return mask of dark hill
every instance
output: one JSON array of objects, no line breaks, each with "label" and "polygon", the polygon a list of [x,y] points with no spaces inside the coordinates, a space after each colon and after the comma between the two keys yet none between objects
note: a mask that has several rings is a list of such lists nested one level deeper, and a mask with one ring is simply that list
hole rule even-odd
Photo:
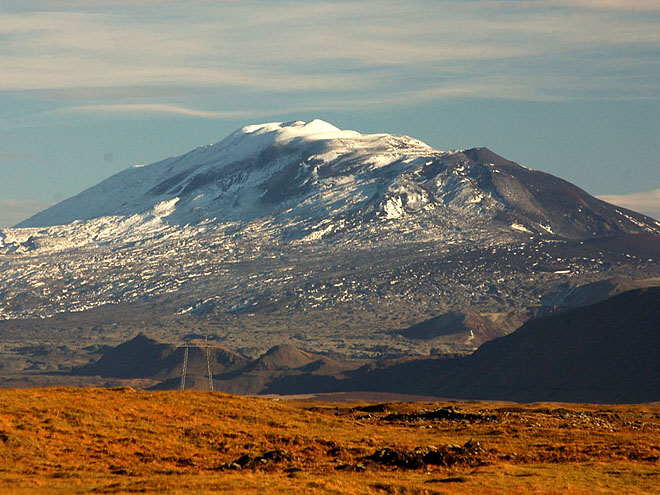
[{"label": "dark hill", "polygon": [[628,291],[600,303],[528,322],[511,335],[486,343],[467,359],[462,371],[453,382],[454,391],[465,390],[465,397],[527,401],[548,400],[578,402],[646,402],[660,400],[660,287]]},{"label": "dark hill", "polygon": [[283,344],[272,347],[264,354],[251,363],[246,369],[250,371],[274,371],[281,370],[300,369],[306,371],[315,371],[322,367],[327,368],[339,363],[334,362],[333,360],[324,356],[304,351],[288,344]]},{"label": "dark hill", "polygon": [[543,304],[571,307],[583,306],[596,303],[624,292],[636,289],[658,286],[660,286],[660,278],[637,279],[618,276],[574,287],[567,284],[555,293],[544,298]]},{"label": "dark hill", "polygon": [[261,371],[269,371],[285,369],[295,369],[309,364],[317,360],[319,357],[312,354],[301,350],[293,346],[286,344],[274,346],[257,359],[250,365],[250,369]]},{"label": "dark hill", "polygon": [[[163,342],[140,332],[136,337],[109,350],[96,362],[82,367],[77,370],[77,374],[122,378],[151,378],[160,380],[177,379],[181,377],[184,354],[184,348]],[[239,369],[245,366],[249,361],[241,355],[219,346],[211,346],[210,351],[210,361],[213,374],[219,374]],[[187,371],[190,375],[207,375],[206,349],[194,346],[189,348]]]},{"label": "dark hill", "polygon": [[[301,386],[299,382],[305,384],[318,382],[321,377],[333,377],[352,367],[322,355],[306,352],[289,344],[275,346],[253,361],[220,346],[210,345],[210,361],[215,390],[243,394],[256,394],[265,391],[270,382],[285,377],[296,385],[292,389],[298,390]],[[180,387],[185,349],[141,333],[132,339],[110,349],[96,362],[76,369],[73,374],[129,379],[146,378],[158,381],[152,388],[157,390],[176,389]],[[189,344],[186,379],[186,388],[207,390],[209,386],[205,342],[196,347],[194,341]]]},{"label": "dark hill", "polygon": [[455,359],[423,359],[392,363],[385,362],[358,370],[345,386],[353,389],[399,391],[457,398],[525,401],[545,401],[616,403],[652,402],[660,400],[660,286],[626,292],[597,304],[582,307],[528,322],[510,335],[485,343],[471,356]]},{"label": "dark hill", "polygon": [[450,335],[461,334],[472,341],[476,346],[482,343],[500,336],[503,334],[502,330],[477,313],[472,311],[452,311],[419,323],[396,332],[410,339],[415,339],[428,340]]}]

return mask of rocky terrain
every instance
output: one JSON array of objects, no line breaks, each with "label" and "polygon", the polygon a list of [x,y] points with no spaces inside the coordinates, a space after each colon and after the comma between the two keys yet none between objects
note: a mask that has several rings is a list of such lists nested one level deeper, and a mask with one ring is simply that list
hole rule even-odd
[{"label": "rocky terrain", "polygon": [[[253,360],[280,343],[341,360],[472,352],[485,340],[511,332],[526,320],[569,306],[598,301],[624,288],[655,283],[647,279],[660,278],[660,224],[654,219],[602,202],[562,179],[515,164],[484,148],[440,152],[411,137],[344,131],[322,121],[248,125],[215,144],[149,165],[130,168],[0,234],[0,354],[5,372],[65,372],[99,358],[104,347],[117,345],[144,331],[172,344],[203,337]],[[452,322],[452,315],[465,315],[447,327],[423,322]]]},{"label": "rocky terrain", "polygon": [[[286,376],[311,381],[310,377],[341,376],[344,371],[358,367],[356,363],[340,362],[325,356],[306,352],[289,345],[277,345],[255,359],[250,359],[208,341],[187,342],[188,355],[184,357],[185,347],[165,343],[144,334],[139,334],[134,338],[105,352],[98,361],[74,369],[71,375],[97,377],[103,379],[149,379],[151,389],[173,389],[186,388],[208,390],[212,389],[230,393],[255,394],[262,393],[269,382]],[[209,385],[209,370],[213,386]],[[149,382],[143,381],[142,387]]]},{"label": "rocky terrain", "polygon": [[[157,390],[182,388],[219,391],[240,394],[264,394],[276,396],[352,393],[363,396],[372,393],[392,393],[469,399],[511,400],[520,402],[549,401],[608,403],[656,402],[660,400],[660,363],[657,358],[660,348],[660,286],[629,291],[599,303],[558,312],[529,321],[509,335],[487,341],[469,356],[413,356],[375,360],[340,360],[302,350],[288,344],[275,346],[256,358],[247,357],[208,340],[198,339],[179,344],[170,344],[142,333],[116,347],[98,350],[99,359],[66,371],[24,372],[6,373],[0,382],[4,386],[22,386],[26,377],[31,385],[52,383],[109,386],[127,385]],[[469,326],[475,333],[488,324],[472,315],[453,314],[410,327],[410,338],[429,338],[429,332],[444,332],[450,323]]]},{"label": "rocky terrain", "polygon": [[629,291],[596,304],[573,309],[529,321],[509,335],[487,342],[471,355],[453,359],[411,359],[396,361],[384,361],[361,368],[345,382],[336,386],[346,389],[382,390],[469,399],[509,400],[522,402],[549,401],[613,403],[658,402],[660,397],[660,287]]}]

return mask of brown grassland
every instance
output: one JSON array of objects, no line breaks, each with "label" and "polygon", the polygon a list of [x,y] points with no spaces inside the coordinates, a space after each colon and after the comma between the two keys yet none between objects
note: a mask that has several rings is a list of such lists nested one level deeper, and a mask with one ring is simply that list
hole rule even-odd
[{"label": "brown grassland", "polygon": [[377,493],[402,494],[452,493],[660,493],[660,405],[625,406],[464,402],[371,404],[280,401],[204,392],[137,392],[130,388],[112,389],[53,388],[21,390],[0,390],[0,494],[155,493],[181,494],[200,493]]}]

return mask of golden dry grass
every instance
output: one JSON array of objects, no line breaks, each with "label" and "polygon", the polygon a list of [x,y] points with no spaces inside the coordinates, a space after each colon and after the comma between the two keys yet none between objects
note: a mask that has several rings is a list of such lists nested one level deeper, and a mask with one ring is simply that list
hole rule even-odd
[{"label": "golden dry grass", "polygon": [[[456,419],[416,419],[414,414],[448,406],[428,403],[389,404],[381,410],[356,410],[354,404],[288,402],[201,392],[137,392],[130,389],[68,389],[0,390],[0,494],[155,493],[187,494],[192,493],[381,493],[398,494],[459,493],[657,493],[660,486],[660,405],[608,406],[540,404],[525,405],[455,402]],[[484,448],[476,462],[449,466],[430,465],[413,469],[379,464],[363,459],[383,447],[409,453],[417,447],[465,444],[471,438]],[[222,468],[245,454],[257,456],[270,451],[287,452],[287,458],[240,469]],[[461,420],[460,413],[472,413],[478,416]]]}]

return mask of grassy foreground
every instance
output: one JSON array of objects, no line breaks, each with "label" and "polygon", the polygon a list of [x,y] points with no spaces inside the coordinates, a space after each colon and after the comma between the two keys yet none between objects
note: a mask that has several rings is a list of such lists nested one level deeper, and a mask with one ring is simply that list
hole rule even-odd
[{"label": "grassy foreground", "polygon": [[400,494],[450,493],[656,493],[660,484],[660,405],[610,406],[457,402],[443,403],[334,404],[279,401],[202,392],[137,392],[131,389],[50,389],[0,390],[0,494],[153,493],[187,494],[192,493],[377,493]]}]

